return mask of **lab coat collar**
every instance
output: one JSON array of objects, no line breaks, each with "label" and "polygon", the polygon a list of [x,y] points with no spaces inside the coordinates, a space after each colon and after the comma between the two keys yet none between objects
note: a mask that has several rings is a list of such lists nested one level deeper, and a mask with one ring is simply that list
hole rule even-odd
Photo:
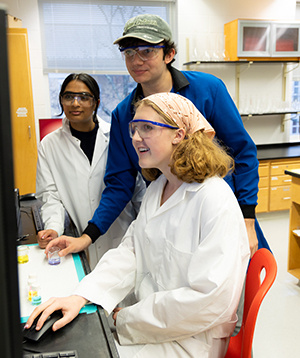
[{"label": "lab coat collar", "polygon": [[[99,161],[102,156],[102,155],[107,154],[107,150],[109,139],[110,128],[110,124],[106,122],[98,116],[97,116],[99,127],[97,134],[95,145],[92,162],[91,167],[91,171],[93,171],[96,165]],[[71,140],[79,146],[80,146],[80,140],[72,136],[69,124],[69,120],[65,117],[62,122],[62,129],[65,134],[69,136]]]},{"label": "lab coat collar", "polygon": [[162,193],[167,181],[166,177],[162,174],[156,181],[151,184],[153,192],[156,193],[157,197],[156,200],[153,200],[153,204],[157,207],[152,209],[157,212],[153,215],[157,216],[167,211],[178,204],[186,198],[187,192],[196,192],[201,189],[204,183],[199,183],[195,182],[193,183],[189,183],[183,182],[182,184],[170,198],[162,205],[160,205]]}]

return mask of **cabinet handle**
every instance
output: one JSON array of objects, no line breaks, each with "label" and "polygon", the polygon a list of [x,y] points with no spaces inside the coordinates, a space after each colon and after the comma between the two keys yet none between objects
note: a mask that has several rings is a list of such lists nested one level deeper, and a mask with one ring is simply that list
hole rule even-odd
[{"label": "cabinet handle", "polygon": [[283,200],[290,200],[292,198],[290,197],[284,197]]},{"label": "cabinet handle", "polygon": [[29,137],[31,140],[31,126],[28,126],[28,131]]},{"label": "cabinet handle", "polygon": [[284,182],[291,182],[293,180],[290,179],[286,179],[288,180],[284,180]]}]

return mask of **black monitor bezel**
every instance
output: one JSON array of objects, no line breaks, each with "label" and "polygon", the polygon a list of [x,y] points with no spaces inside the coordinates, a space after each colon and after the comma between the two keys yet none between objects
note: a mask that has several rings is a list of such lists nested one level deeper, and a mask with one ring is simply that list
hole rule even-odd
[{"label": "black monitor bezel", "polygon": [[13,154],[12,147],[12,138],[10,108],[9,91],[8,57],[7,52],[7,23],[6,12],[4,6],[0,4],[0,109],[0,212],[0,287],[1,291],[0,298],[0,338],[1,356],[8,358],[18,358],[22,357],[22,340],[20,320],[18,277],[16,247],[17,227],[16,212],[14,196]]}]

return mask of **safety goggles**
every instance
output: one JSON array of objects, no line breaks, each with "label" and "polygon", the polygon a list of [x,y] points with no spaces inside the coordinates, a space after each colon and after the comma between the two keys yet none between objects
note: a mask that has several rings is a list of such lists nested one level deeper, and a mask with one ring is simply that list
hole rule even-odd
[{"label": "safety goggles", "polygon": [[146,61],[151,60],[157,57],[159,50],[160,49],[166,47],[163,45],[155,45],[151,46],[147,45],[140,45],[142,46],[137,46],[122,48],[120,48],[120,52],[122,53],[123,57],[129,59],[134,60],[136,53],[142,61]]},{"label": "safety goggles", "polygon": [[136,119],[129,122],[129,134],[132,139],[136,131],[138,132],[139,136],[143,139],[147,139],[153,137],[157,133],[159,129],[165,128],[174,129],[178,129],[178,127],[173,126],[166,124],[153,121],[149,120],[140,119]]},{"label": "safety goggles", "polygon": [[75,100],[76,99],[79,104],[83,106],[89,107],[93,105],[95,100],[95,99],[91,94],[83,92],[66,92],[62,95],[61,96],[61,103],[64,105],[72,105]]}]

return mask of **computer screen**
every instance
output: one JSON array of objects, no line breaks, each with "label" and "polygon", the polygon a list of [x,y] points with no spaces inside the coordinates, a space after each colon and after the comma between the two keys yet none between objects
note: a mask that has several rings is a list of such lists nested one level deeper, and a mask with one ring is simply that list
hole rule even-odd
[{"label": "computer screen", "polygon": [[17,260],[16,249],[17,225],[14,189],[13,163],[12,144],[10,112],[9,89],[7,49],[6,24],[6,15],[5,6],[0,3],[0,288],[1,292],[0,297],[0,351],[1,357],[10,358],[22,358],[22,340],[20,320]]}]

